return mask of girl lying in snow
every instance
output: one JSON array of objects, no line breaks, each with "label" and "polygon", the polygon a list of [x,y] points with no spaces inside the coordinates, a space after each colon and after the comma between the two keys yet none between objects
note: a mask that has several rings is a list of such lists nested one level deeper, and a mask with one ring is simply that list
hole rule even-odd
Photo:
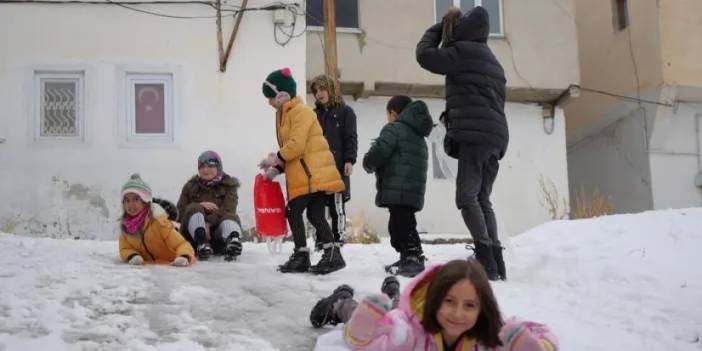
[{"label": "girl lying in snow", "polygon": [[347,345],[353,350],[380,350],[395,351],[406,350],[441,351],[445,350],[498,351],[554,351],[558,349],[558,341],[546,325],[511,318],[503,321],[485,271],[476,260],[456,260],[429,268],[413,279],[400,296],[398,281],[393,277],[385,278],[381,290],[384,294],[367,297],[359,305],[353,298],[353,289],[347,285],[339,286],[330,296],[319,301],[313,309],[310,318],[313,326],[318,327],[328,324],[346,323],[343,335]]},{"label": "girl lying in snow", "polygon": [[133,265],[141,265],[145,262],[164,263],[170,263],[174,266],[187,266],[195,260],[193,248],[174,227],[164,209],[158,204],[153,201],[150,187],[144,183],[138,174],[133,174],[122,188],[122,204],[124,212],[121,221],[121,233],[119,241],[120,256],[123,261]]}]

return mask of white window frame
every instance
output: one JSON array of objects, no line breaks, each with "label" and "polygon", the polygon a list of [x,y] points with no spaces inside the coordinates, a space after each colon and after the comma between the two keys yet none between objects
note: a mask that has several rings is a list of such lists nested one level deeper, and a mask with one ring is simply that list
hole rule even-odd
[{"label": "white window frame", "polygon": [[[121,79],[119,79],[120,91],[118,104],[121,123],[121,132],[123,140],[123,146],[139,146],[172,145],[176,142],[177,107],[176,80],[176,73],[171,69],[133,69],[122,67],[118,70]],[[135,84],[164,84],[164,133],[136,133],[136,113]]]},{"label": "white window frame", "polygon": [[[32,93],[32,111],[31,125],[32,137],[35,142],[46,143],[51,143],[55,142],[64,143],[85,143],[85,115],[86,111],[85,74],[85,69],[62,69],[32,69],[33,86]],[[71,81],[76,83],[76,124],[77,134],[74,136],[42,136],[42,121],[43,108],[42,103],[43,99],[44,85],[45,81]]]},{"label": "white window frame", "polygon": [[[504,25],[504,5],[503,0],[498,0],[499,12],[500,24],[499,29],[500,29],[499,33],[490,33],[488,37],[495,38],[505,38]],[[437,5],[435,0],[434,3],[434,18],[437,24],[438,23],[437,19],[439,18],[439,14],[437,12]],[[452,0],[455,7],[460,8],[460,0]],[[474,0],[476,6],[482,6],[483,0]]]},{"label": "white window frame", "polygon": [[[342,27],[337,27],[336,30],[337,33],[345,33],[360,34],[363,32],[360,28]],[[320,32],[324,31],[324,27],[316,26],[308,26],[305,28],[309,31],[313,31]]]}]

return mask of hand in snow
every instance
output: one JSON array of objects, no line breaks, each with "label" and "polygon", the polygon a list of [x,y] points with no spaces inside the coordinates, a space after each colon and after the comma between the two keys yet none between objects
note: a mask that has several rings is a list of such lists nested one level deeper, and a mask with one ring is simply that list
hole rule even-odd
[{"label": "hand in snow", "polygon": [[142,265],[144,261],[143,262],[143,258],[139,255],[135,255],[129,259],[128,263],[131,265]]},{"label": "hand in snow", "polygon": [[189,259],[183,256],[179,256],[172,261],[171,265],[177,267],[184,267],[188,265],[189,263]]},{"label": "hand in snow", "polygon": [[347,176],[351,176],[351,175],[353,171],[353,164],[350,162],[346,162],[344,166],[344,175]]}]

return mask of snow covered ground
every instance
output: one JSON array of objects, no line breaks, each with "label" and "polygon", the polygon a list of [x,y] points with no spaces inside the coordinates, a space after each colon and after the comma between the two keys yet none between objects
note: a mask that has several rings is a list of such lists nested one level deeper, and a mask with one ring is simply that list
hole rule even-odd
[{"label": "snow covered ground", "polygon": [[[248,244],[239,262],[209,261],[187,268],[163,266],[131,267],[117,261],[117,242],[38,239],[0,233],[0,350],[309,350],[315,347],[317,337],[324,334],[317,345],[317,350],[332,350],[338,341],[339,328],[312,329],[308,321],[309,311],[317,299],[326,295],[339,284],[348,283],[355,287],[359,296],[377,292],[384,275],[382,266],[396,258],[389,245],[346,245],[343,250],[348,265],[346,269],[326,276],[286,275],[275,272],[275,266],[286,259],[291,247],[286,243],[283,254],[271,255],[263,244]],[[702,350],[702,208],[616,216],[591,220],[554,222],[536,228],[505,243],[509,281],[493,284],[503,313],[548,323],[560,337],[563,350]],[[440,262],[467,256],[462,245],[427,245],[425,249],[430,262]]]}]

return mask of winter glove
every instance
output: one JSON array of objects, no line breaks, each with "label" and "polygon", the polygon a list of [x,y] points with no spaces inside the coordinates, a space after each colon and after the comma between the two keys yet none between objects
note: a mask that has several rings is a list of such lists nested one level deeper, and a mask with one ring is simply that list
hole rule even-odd
[{"label": "winter glove", "polygon": [[391,302],[389,298],[383,294],[366,297],[356,309],[346,325],[348,341],[354,344],[363,344],[371,341],[380,335],[391,332],[391,324],[384,322],[386,313],[391,309]]},{"label": "winter glove", "polygon": [[189,262],[188,258],[183,256],[179,256],[172,261],[171,265],[177,267],[184,267],[188,265],[189,263]]},{"label": "winter glove", "polygon": [[275,167],[270,167],[265,170],[265,178],[269,180],[273,180],[276,176],[280,174],[280,171]]},{"label": "winter glove", "polygon": [[510,318],[505,324],[500,334],[500,339],[504,341],[509,350],[518,351],[556,351],[559,349],[558,344],[558,339],[550,330],[546,325],[528,321],[519,321],[514,318]]},{"label": "winter glove", "polygon": [[144,261],[142,257],[139,255],[133,255],[128,261],[129,264],[132,265],[139,266],[137,265],[142,265]]},{"label": "winter glove", "polygon": [[267,157],[261,160],[258,166],[262,169],[268,169],[275,166],[283,164],[282,163],[279,157],[278,159],[277,154],[272,152],[273,153],[269,153]]},{"label": "winter glove", "polygon": [[176,221],[178,216],[178,211],[176,206],[171,202],[165,199],[156,198],[152,198],[152,202],[157,204],[161,206],[166,212],[168,215],[169,220],[174,221]]}]

